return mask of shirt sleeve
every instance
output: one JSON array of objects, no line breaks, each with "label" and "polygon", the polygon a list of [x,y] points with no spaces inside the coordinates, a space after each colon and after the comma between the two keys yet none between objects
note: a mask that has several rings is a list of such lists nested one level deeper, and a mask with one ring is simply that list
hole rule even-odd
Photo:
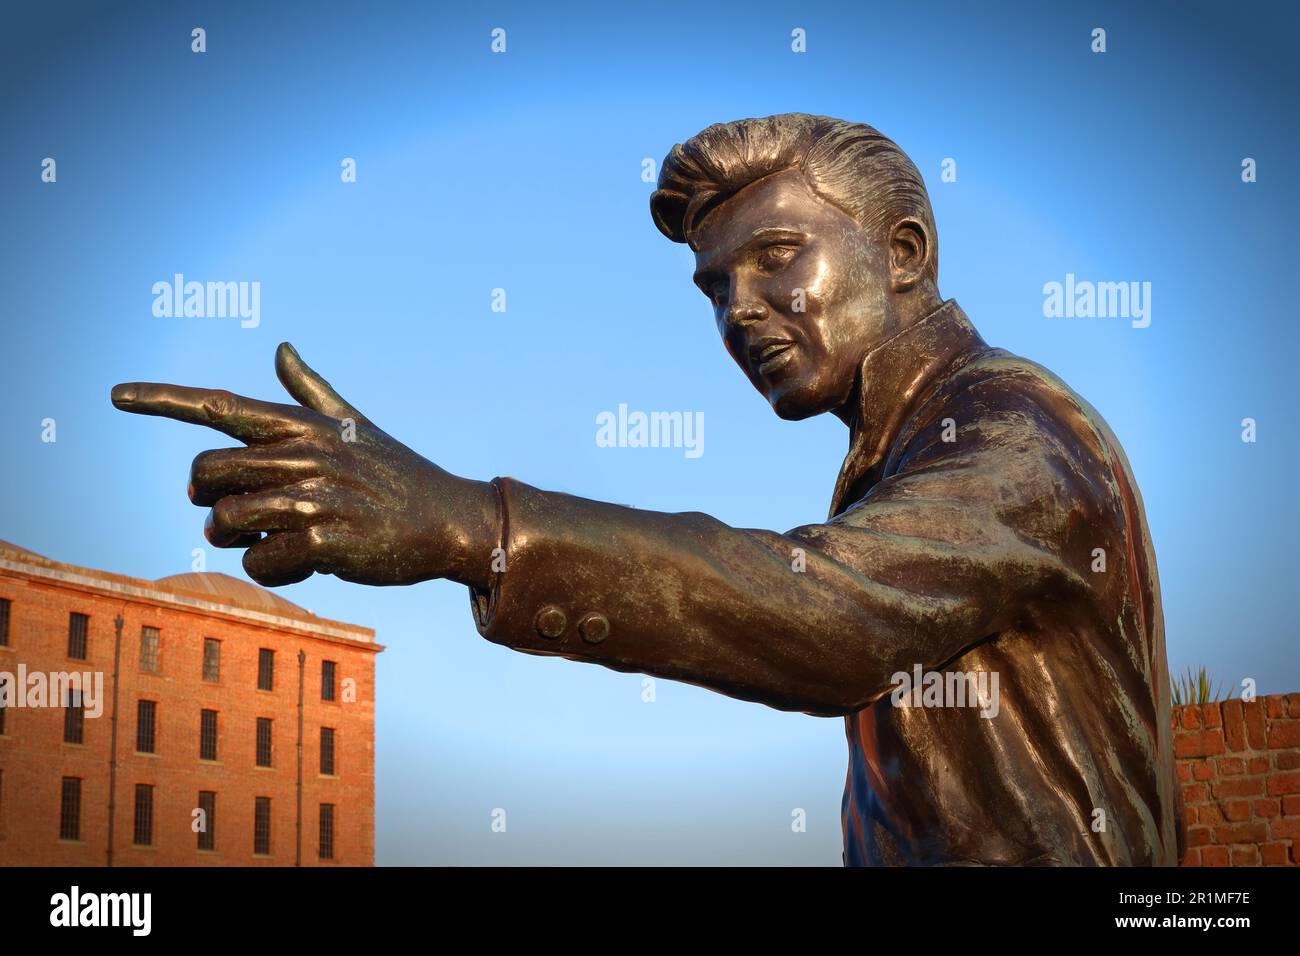
[{"label": "shirt sleeve", "polygon": [[1089,514],[1097,495],[1087,448],[1036,401],[999,395],[963,404],[980,412],[966,421],[940,418],[918,429],[887,469],[890,473],[849,510],[826,522],[779,532],[732,528],[703,513],[654,513],[537,489],[512,479],[496,479],[502,502],[504,567],[488,590],[470,589],[476,625],[486,639],[526,652],[561,656],[700,685],[734,697],[825,717],[858,711],[893,689],[892,674],[939,667],[986,638],[1031,617],[1036,602],[1064,599],[1086,588]]}]

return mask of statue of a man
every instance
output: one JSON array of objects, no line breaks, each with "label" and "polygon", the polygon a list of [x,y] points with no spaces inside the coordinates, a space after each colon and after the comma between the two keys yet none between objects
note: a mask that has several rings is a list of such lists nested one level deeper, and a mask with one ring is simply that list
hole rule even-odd
[{"label": "statue of a man", "polygon": [[827,519],[782,533],[729,527],[702,513],[655,513],[540,490],[513,479],[467,480],[448,473],[379,429],[282,344],[276,354],[277,375],[299,405],[271,404],[222,391],[143,383],[118,385],[111,396],[117,408],[211,426],[248,446],[202,452],[192,464],[189,498],[211,509],[204,533],[217,546],[245,547],[244,568],[260,584],[278,587],[320,572],[368,585],[399,585],[442,577],[468,585],[477,628],[487,639],[514,648],[683,681],[784,710],[845,718],[850,755],[842,818],[846,864],[1068,864],[1173,865],[1182,857],[1183,821],[1171,745],[1169,686],[1156,564],[1138,490],[1120,445],[1098,413],[1045,368],[984,343],[960,307],[937,289],[937,233],[923,178],[899,147],[869,126],[802,113],[714,125],[671,150],[650,203],[656,226],[696,252],[695,283],[708,298],[727,351],[780,418],[795,420],[833,412],[851,432]]}]

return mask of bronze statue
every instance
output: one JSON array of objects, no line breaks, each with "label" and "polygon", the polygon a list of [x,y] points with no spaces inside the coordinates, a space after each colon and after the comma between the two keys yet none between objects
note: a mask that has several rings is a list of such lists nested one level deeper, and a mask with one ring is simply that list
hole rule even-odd
[{"label": "bronze statue", "polygon": [[483,483],[451,475],[381,431],[282,343],[275,356],[278,377],[299,405],[272,404],[222,391],[137,382],[113,388],[117,408],[214,427],[249,446],[203,452],[193,462],[188,495],[210,511],[205,532],[214,546],[248,547],[242,563],[253,580],[276,587],[322,572],[367,585],[396,585],[443,577],[468,585],[477,626],[486,639],[515,648],[683,681],[784,710],[845,718],[851,758],[842,811],[846,864],[1173,865],[1182,857],[1183,824],[1171,746],[1169,687],[1157,570],[1139,493],[1120,445],[1098,413],[1045,368],[985,344],[955,301],[942,299],[937,288],[937,234],[924,181],[905,153],[871,127],[818,116],[787,114],[710,126],[668,155],[650,205],[658,229],[696,251],[695,282],[709,299],[728,353],[780,417],[795,420],[831,411],[849,427],[850,440],[826,520],[781,533],[729,527],[706,515],[655,513],[544,491],[507,477]]}]

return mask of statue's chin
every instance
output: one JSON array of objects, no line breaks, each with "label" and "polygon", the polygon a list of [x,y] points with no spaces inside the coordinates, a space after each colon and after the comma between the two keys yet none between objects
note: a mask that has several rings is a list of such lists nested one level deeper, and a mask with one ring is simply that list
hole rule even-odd
[{"label": "statue's chin", "polygon": [[765,396],[776,415],[784,420],[799,421],[839,409],[852,396],[852,390],[840,382],[841,388],[832,388],[833,382],[828,379],[813,376],[800,378],[791,375],[765,392]]},{"label": "statue's chin", "polygon": [[798,395],[785,391],[780,391],[768,396],[769,403],[777,416],[783,420],[794,421],[804,420],[819,414],[822,410],[802,400]]}]

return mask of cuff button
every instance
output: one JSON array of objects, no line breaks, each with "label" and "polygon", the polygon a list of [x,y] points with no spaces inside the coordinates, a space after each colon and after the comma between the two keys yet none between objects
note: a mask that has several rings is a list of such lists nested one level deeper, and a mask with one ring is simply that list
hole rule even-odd
[{"label": "cuff button", "polygon": [[535,628],[542,637],[549,639],[554,639],[559,637],[564,633],[567,623],[566,615],[558,606],[548,605],[540,610],[535,619]]},{"label": "cuff button", "polygon": [[589,613],[582,618],[578,624],[579,633],[583,640],[592,644],[600,643],[608,637],[610,632],[610,623],[604,615],[597,613]]}]

